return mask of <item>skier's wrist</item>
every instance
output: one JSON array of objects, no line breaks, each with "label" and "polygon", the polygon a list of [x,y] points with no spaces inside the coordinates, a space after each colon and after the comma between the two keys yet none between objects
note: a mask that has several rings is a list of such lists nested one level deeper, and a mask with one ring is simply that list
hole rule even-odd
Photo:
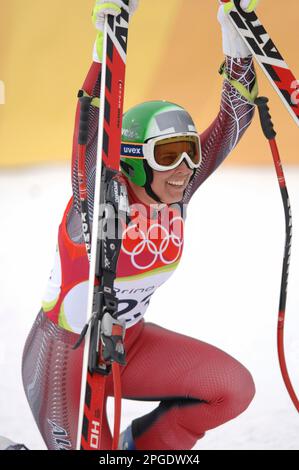
[{"label": "skier's wrist", "polygon": [[222,43],[223,51],[224,55],[234,58],[238,58],[242,59],[247,58],[252,55],[250,50],[242,38],[238,36],[238,33],[235,35],[230,34],[226,28],[222,28]]},{"label": "skier's wrist", "polygon": [[230,84],[234,88],[239,92],[241,96],[247,100],[248,102],[253,103],[258,94],[258,85],[257,78],[255,74],[253,58],[252,56],[244,59],[239,58],[237,59],[227,56],[221,66],[219,72]]}]

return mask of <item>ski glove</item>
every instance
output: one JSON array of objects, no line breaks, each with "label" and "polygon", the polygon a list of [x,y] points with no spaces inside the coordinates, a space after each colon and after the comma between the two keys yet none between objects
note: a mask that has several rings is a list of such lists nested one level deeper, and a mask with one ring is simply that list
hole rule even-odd
[{"label": "ski glove", "polygon": [[[98,31],[93,53],[93,60],[96,62],[101,62],[103,53],[103,35],[105,19],[105,16],[109,15],[118,16],[121,12],[122,0],[114,0],[110,1],[104,0],[96,0],[96,2],[92,14],[92,21],[95,27]],[[129,12],[132,16],[137,9],[139,0],[129,0]]]},{"label": "ski glove", "polygon": [[[93,23],[97,30],[103,32],[104,26],[105,16],[108,15],[118,16],[121,12],[121,8],[122,2],[121,0],[114,0],[110,1],[104,0],[96,0],[92,15],[92,19]],[[139,0],[129,0],[129,12],[132,16],[137,9]]]},{"label": "ski glove", "polygon": [[[226,1],[226,2],[219,0],[220,5],[217,17],[222,29],[223,47],[223,51],[225,55],[234,58],[245,58],[251,55],[251,51],[240,36],[233,25],[228,15],[230,11],[235,7],[233,1]],[[240,5],[245,11],[250,12],[254,11],[256,7],[260,0],[242,0]]]}]

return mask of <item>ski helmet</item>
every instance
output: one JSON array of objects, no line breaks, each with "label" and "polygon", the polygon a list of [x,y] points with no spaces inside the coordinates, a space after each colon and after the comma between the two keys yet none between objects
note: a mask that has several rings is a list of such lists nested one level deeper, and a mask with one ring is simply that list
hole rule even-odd
[{"label": "ski helmet", "polygon": [[128,179],[140,187],[144,187],[148,195],[158,202],[161,202],[157,195],[152,190],[151,185],[153,178],[153,171],[147,160],[147,156],[142,151],[142,146],[153,139],[189,135],[196,137],[200,154],[200,144],[195,125],[189,113],[183,108],[173,103],[165,101],[150,101],[138,105],[130,109],[123,115],[121,155],[120,165],[122,171]]}]

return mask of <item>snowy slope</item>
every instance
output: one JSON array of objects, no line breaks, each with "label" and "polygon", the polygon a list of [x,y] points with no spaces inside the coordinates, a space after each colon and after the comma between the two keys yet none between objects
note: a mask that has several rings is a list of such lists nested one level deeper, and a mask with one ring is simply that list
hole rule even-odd
[{"label": "snowy slope", "polygon": [[[195,195],[189,207],[186,228],[186,239],[183,259],[176,273],[153,298],[145,319],[211,343],[235,357],[252,372],[258,392],[249,409],[238,418],[208,433],[197,445],[197,449],[299,449],[298,427],[299,418],[284,388],[279,369],[276,351],[276,327],[284,237],[284,216],[276,177],[273,168],[223,168],[211,177]],[[0,203],[2,219],[2,229],[0,233],[0,279],[1,291],[0,314],[1,321],[0,338],[0,433],[27,444],[31,449],[45,449],[26,401],[21,382],[21,358],[24,342],[40,306],[42,294],[51,269],[56,243],[57,230],[67,201],[71,194],[69,166],[44,166],[15,171],[1,171],[0,176]],[[299,394],[299,167],[286,167],[286,173],[293,210],[294,234],[286,322],[286,351],[290,374]],[[122,428],[133,418],[146,413],[157,404],[127,401],[123,402]],[[109,399],[110,418],[112,418],[112,400]]]}]

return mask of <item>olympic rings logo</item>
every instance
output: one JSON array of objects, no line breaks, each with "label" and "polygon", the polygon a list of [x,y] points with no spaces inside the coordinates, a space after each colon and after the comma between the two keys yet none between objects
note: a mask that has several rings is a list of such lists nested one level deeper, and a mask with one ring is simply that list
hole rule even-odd
[{"label": "olympic rings logo", "polygon": [[[137,269],[142,270],[146,270],[154,266],[157,261],[159,261],[166,265],[170,265],[178,260],[181,254],[183,245],[183,235],[182,231],[184,224],[184,220],[178,216],[172,219],[169,224],[169,231],[162,225],[157,223],[150,226],[146,233],[139,228],[138,224],[129,225],[125,230],[123,234],[123,239],[122,248],[123,252],[130,256],[133,266]],[[180,231],[180,235],[175,234],[175,222],[179,223]],[[157,237],[157,232],[160,235]]]}]

